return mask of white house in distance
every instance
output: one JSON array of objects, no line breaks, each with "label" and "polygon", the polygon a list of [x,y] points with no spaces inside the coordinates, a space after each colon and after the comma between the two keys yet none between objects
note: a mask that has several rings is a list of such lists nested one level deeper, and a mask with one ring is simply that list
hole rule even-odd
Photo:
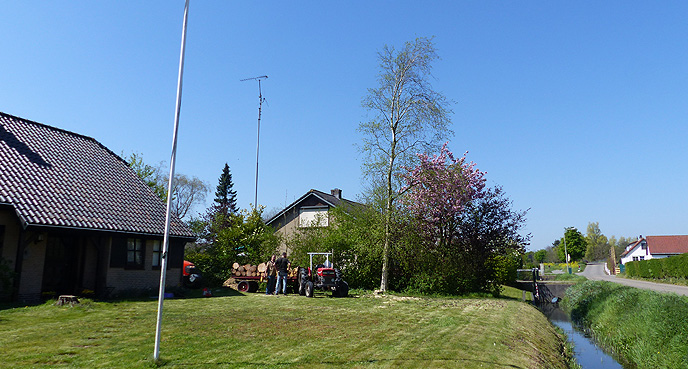
[{"label": "white house in distance", "polygon": [[688,235],[667,235],[665,236],[649,236],[645,237],[639,236],[637,241],[628,245],[625,250],[621,255],[621,263],[626,264],[627,262],[662,258],[681,254],[688,253]]}]

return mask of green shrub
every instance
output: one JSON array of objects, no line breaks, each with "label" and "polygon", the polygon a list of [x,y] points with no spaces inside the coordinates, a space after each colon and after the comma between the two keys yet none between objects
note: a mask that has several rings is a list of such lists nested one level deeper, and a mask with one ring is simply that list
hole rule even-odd
[{"label": "green shrub", "polygon": [[633,261],[625,264],[625,272],[627,276],[654,279],[684,278],[688,278],[688,254],[681,254],[683,255],[672,256],[667,258],[644,260],[646,261]]},{"label": "green shrub", "polygon": [[646,262],[646,264],[648,268],[648,273],[650,277],[651,278],[655,278],[657,279],[664,278],[663,264],[662,259],[651,259]]}]

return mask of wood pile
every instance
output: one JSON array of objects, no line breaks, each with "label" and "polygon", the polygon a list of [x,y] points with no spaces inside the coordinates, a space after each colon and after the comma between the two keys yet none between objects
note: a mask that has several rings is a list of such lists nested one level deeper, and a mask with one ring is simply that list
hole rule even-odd
[{"label": "wood pile", "polygon": [[[267,272],[267,263],[261,263],[257,265],[245,264],[247,265],[241,265],[235,262],[232,266],[232,277],[267,277],[266,270]],[[291,278],[296,277],[298,272],[298,267],[294,267],[289,269],[288,277]]]},{"label": "wood pile", "polygon": [[237,277],[251,277],[264,276],[266,268],[266,264],[264,263],[259,264],[258,266],[249,264],[244,265],[240,265],[235,262],[232,269],[232,276]]}]

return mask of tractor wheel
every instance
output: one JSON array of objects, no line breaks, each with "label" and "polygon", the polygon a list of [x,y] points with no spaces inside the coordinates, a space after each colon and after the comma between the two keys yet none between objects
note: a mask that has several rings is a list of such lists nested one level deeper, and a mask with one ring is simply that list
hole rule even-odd
[{"label": "tractor wheel", "polygon": [[348,297],[348,295],[349,287],[347,282],[342,280],[338,285],[336,288],[336,291],[334,291],[333,296],[338,297]]},{"label": "tractor wheel", "polygon": [[307,281],[307,273],[305,268],[299,268],[298,279],[298,293],[303,296],[305,293],[305,285]]},{"label": "tractor wheel", "polygon": [[313,288],[314,290],[313,282],[309,281],[307,281],[305,287],[305,296],[308,297],[313,297],[314,293]]},{"label": "tractor wheel", "polygon": [[243,292],[248,292],[250,287],[248,281],[240,281],[237,287],[238,291]]},{"label": "tractor wheel", "polygon": [[249,283],[248,292],[253,293],[254,293],[258,290],[259,286],[258,282],[252,281],[250,282]]}]

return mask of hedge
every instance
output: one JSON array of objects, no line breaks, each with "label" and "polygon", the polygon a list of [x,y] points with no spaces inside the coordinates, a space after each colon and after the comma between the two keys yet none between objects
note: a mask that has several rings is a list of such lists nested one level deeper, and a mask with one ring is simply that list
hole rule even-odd
[{"label": "hedge", "polygon": [[666,258],[645,260],[643,261],[633,261],[625,264],[625,272],[628,276],[635,277],[658,279],[677,278],[688,278],[688,254],[683,254],[681,255],[673,256]]}]

